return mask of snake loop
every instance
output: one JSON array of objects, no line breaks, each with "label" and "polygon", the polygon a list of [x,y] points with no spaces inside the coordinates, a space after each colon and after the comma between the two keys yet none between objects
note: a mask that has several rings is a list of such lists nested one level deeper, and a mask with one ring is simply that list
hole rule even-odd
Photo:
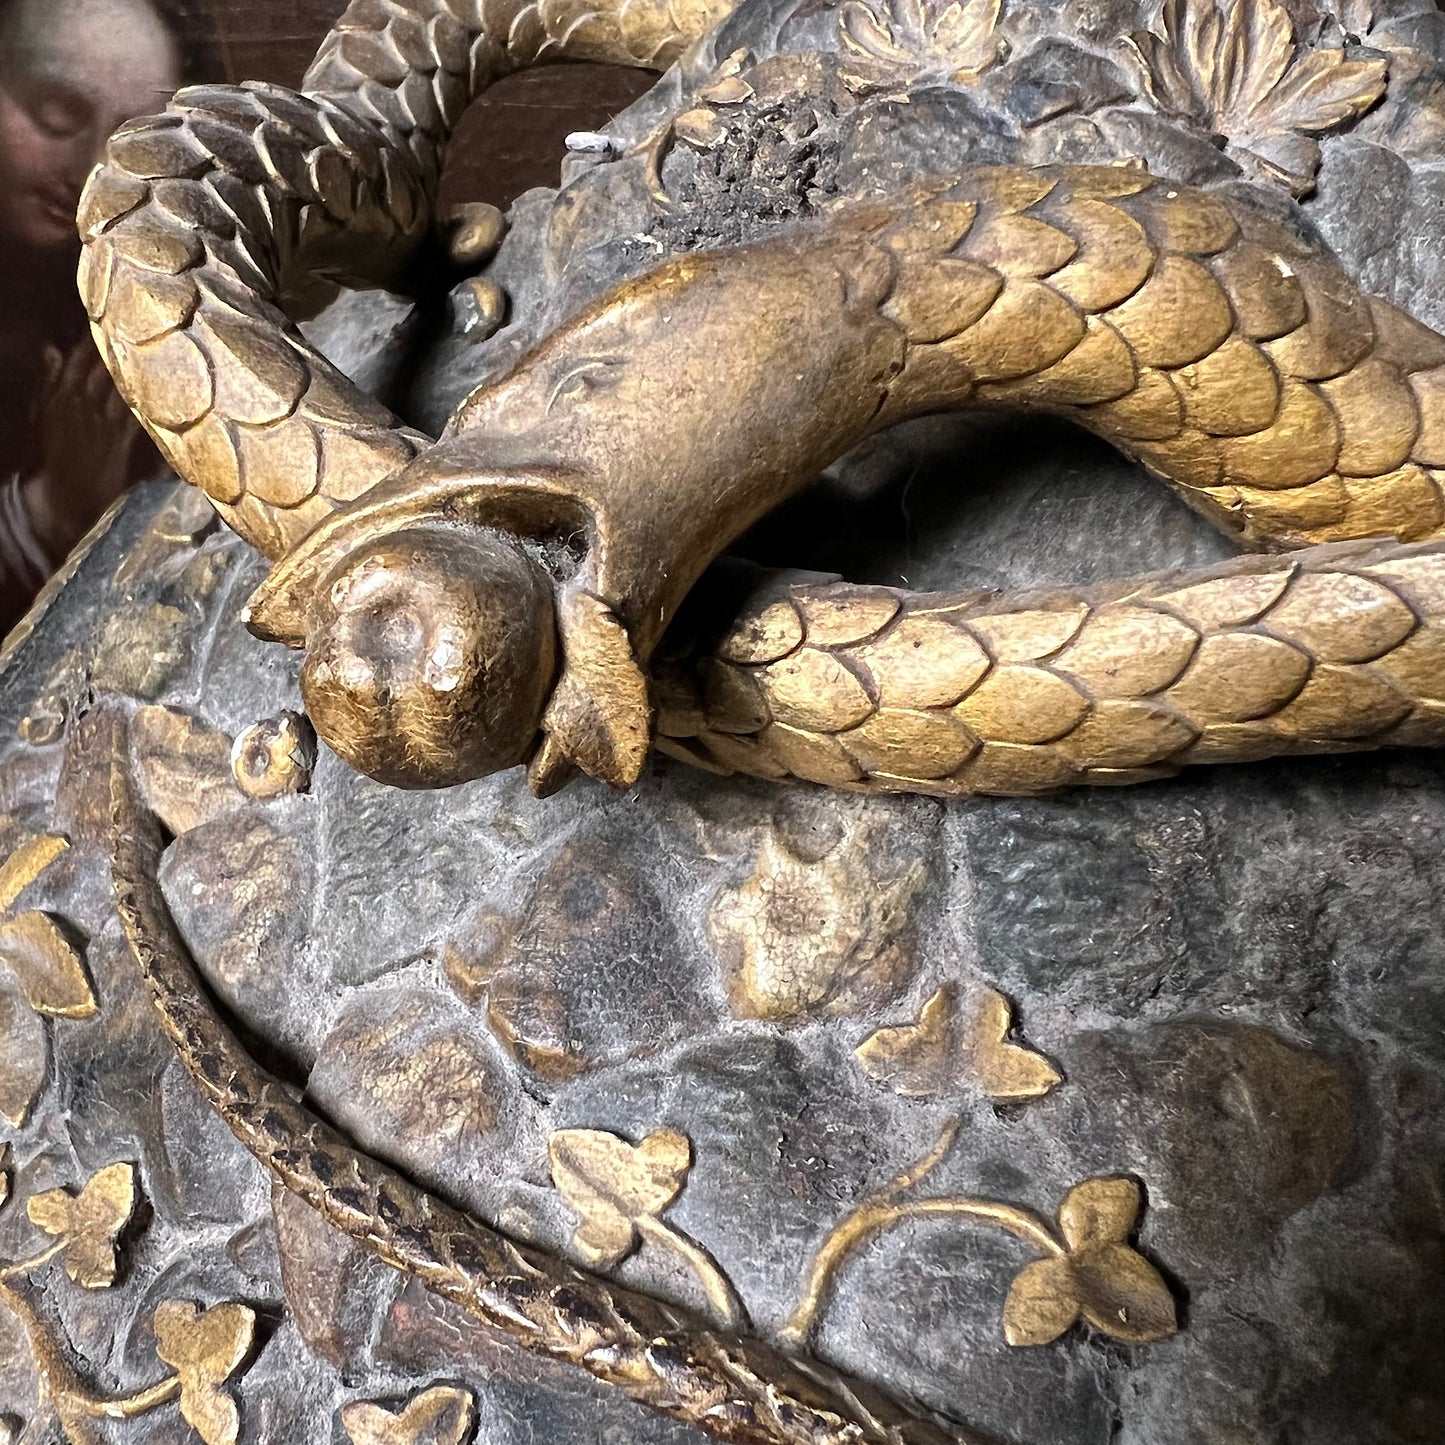
[{"label": "snake loop", "polygon": [[[309,650],[302,688],[327,741],[373,775],[413,786],[455,782],[529,757],[539,791],[577,767],[620,784],[635,779],[650,741],[701,765],[866,788],[1004,792],[1152,777],[1185,763],[1438,739],[1435,554],[1415,557],[1409,586],[1330,556],[1280,565],[1269,609],[1214,608],[1203,620],[1168,599],[1191,588],[1253,596],[1263,584],[1254,566],[1139,584],[1150,603],[1078,595],[1042,610],[1027,598],[976,603],[833,589],[827,609],[792,603],[784,653],[756,656],[749,617],[665,683],[672,700],[655,728],[642,675],[665,625],[708,562],[746,526],[872,430],[914,414],[963,406],[1039,409],[1070,416],[1147,465],[1242,544],[1274,550],[1374,536],[1414,544],[1445,527],[1445,339],[1357,287],[1332,257],[1240,198],[1201,193],[1118,167],[979,168],[884,201],[847,201],[761,245],[677,258],[605,295],[462,404],[439,445],[407,429],[309,348],[282,311],[289,285],[311,273],[379,281],[405,261],[425,232],[447,137],[471,95],[504,71],[554,56],[665,64],[724,11],[727,0],[533,3],[516,0],[356,0],[323,45],[299,95],[266,85],[183,90],[164,114],[119,132],[83,197],[81,284],[100,344],[122,390],[180,474],[204,487],[228,522],[280,564],[254,601],[252,628]],[[383,618],[401,610],[427,641],[417,656],[394,657]],[[1363,594],[1391,636],[1343,643]],[[435,662],[461,655],[498,660],[489,678]],[[905,635],[918,640],[905,668],[887,661]],[[555,545],[566,534],[589,539],[581,561]]]},{"label": "snake loop", "polygon": [[585,59],[662,69],[731,7],[709,0],[412,0],[355,0],[330,32],[297,93],[274,85],[200,86],[179,91],[163,114],[131,123],[114,136],[82,197],[80,288],[102,353],[123,394],[177,473],[203,487],[231,526],[272,559],[281,556],[330,511],[410,460],[431,440],[405,427],[309,346],[282,310],[287,286],[310,272],[376,284],[395,274],[426,233],[447,139],[472,97],[507,72],[549,59]]},{"label": "snake loop", "polygon": [[[253,628],[309,650],[303,685],[328,741],[377,775],[417,786],[453,782],[527,757],[543,791],[576,766],[617,783],[635,779],[649,742],[701,766],[869,789],[1012,793],[1153,778],[1186,763],[1445,740],[1445,338],[1362,292],[1329,255],[1247,204],[1116,167],[979,168],[888,200],[850,201],[761,245],[676,258],[616,288],[467,400],[437,444],[410,430],[308,347],[284,311],[290,289],[313,273],[373,282],[396,272],[424,236],[447,137],[471,96],[505,71],[555,56],[663,66],[727,11],[727,0],[354,0],[296,93],[271,86],[197,87],[115,136],[81,203],[81,288],[106,363],[164,454],[276,568],[252,604]],[[719,1335],[676,1311],[509,1240],[359,1152],[250,1061],[204,997],[155,882],[160,833],[136,803],[118,733],[113,868],[120,917],[166,1033],[196,1083],[249,1151],[335,1226],[523,1346],[572,1363],[672,1417],[743,1445],[941,1445],[946,1430],[757,1341]],[[783,578],[702,624],[692,653],[653,657],[667,625],[703,570],[739,532],[871,431],[914,414],[961,406],[1033,408],[1070,416],[1142,461],[1246,546],[1308,550],[1101,588],[1012,596],[935,596]],[[402,657],[385,622],[399,614],[426,645]]]}]

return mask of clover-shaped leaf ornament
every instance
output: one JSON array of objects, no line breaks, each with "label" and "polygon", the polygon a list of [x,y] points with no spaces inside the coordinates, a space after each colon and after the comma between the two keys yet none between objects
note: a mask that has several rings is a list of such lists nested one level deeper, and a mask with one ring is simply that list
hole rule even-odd
[{"label": "clover-shaped leaf ornament", "polygon": [[461,1445],[471,1432],[475,1412],[472,1394],[467,1390],[449,1386],[433,1386],[412,1397],[403,1407],[394,1412],[373,1401],[357,1401],[344,1406],[341,1413],[342,1425],[353,1445]]},{"label": "clover-shaped leaf ornament", "polygon": [[974,1001],[969,1019],[962,1019],[953,989],[945,984],[926,1001],[914,1023],[878,1028],[855,1051],[855,1057],[863,1071],[905,1097],[926,1097],[950,1086],[957,1078],[965,1078],[978,1085],[989,1098],[1003,1103],[1043,1097],[1062,1081],[1062,1075],[1046,1057],[1033,1048],[1008,1038],[1013,1026],[1012,1008],[1004,994],[986,987]]},{"label": "clover-shaped leaf ornament", "polygon": [[553,1132],[548,1146],[553,1183],[582,1221],[573,1234],[573,1245],[591,1266],[607,1270],[621,1263],[646,1238],[682,1259],[695,1276],[722,1326],[737,1329],[746,1326],[746,1310],[724,1271],[706,1249],[660,1216],[678,1198],[694,1159],[688,1138],[669,1127],[652,1131],[635,1146],[607,1131],[575,1129]]},{"label": "clover-shaped leaf ornament", "polygon": [[560,1130],[550,1137],[549,1152],[553,1182],[582,1220],[574,1234],[575,1247],[592,1265],[607,1269],[621,1262],[636,1246],[639,1223],[657,1218],[680,1194],[693,1158],[688,1138],[668,1127],[651,1132],[635,1146],[604,1130]]},{"label": "clover-shaped leaf ornament", "polygon": [[26,1208],[31,1221],[44,1232],[64,1242],[65,1270],[71,1279],[87,1289],[105,1289],[114,1283],[117,1267],[115,1241],[130,1218],[136,1203],[134,1168],[123,1162],[107,1166],[91,1177],[76,1196],[63,1189],[53,1189],[31,1197]]},{"label": "clover-shaped leaf ornament", "polygon": [[248,1354],[254,1339],[255,1313],[247,1307],[230,1301],[204,1309],[191,1301],[165,1300],[155,1309],[154,1324],[157,1356],[175,1369],[180,1385],[180,1410],[183,1417],[207,1445],[235,1445],[239,1429],[239,1414],[233,1398],[219,1386],[233,1374]]},{"label": "clover-shaped leaf ornament", "polygon": [[1142,1208],[1142,1194],[1136,1181],[1118,1176],[1087,1179],[1071,1190],[1059,1208],[1059,1225],[1066,1247],[1063,1252],[1028,1264],[1014,1280],[1004,1307],[1004,1333],[1010,1345],[1042,1345],[1057,1339],[1080,1317],[1105,1334],[1129,1344],[1153,1343],[1177,1332],[1174,1300],[1159,1271],[1127,1243]]}]

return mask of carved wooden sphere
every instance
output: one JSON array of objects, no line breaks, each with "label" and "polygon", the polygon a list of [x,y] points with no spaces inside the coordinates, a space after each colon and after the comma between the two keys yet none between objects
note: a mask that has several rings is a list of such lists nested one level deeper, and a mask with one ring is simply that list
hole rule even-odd
[{"label": "carved wooden sphere", "polygon": [[550,581],[516,542],[496,532],[436,527],[414,528],[369,541],[344,558],[327,579],[321,616],[310,634],[300,688],[318,733],[343,759],[379,781],[413,789],[463,783],[524,761],[531,749],[555,671],[555,629]]}]

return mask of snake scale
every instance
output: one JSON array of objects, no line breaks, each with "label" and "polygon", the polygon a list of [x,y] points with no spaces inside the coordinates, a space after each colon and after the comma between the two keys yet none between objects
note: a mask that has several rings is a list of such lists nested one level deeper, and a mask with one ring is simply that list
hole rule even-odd
[{"label": "snake scale", "polygon": [[[824,415],[790,451],[792,487],[868,432],[913,414],[965,405],[1063,412],[1142,461],[1246,546],[1295,553],[1098,589],[1019,596],[930,596],[812,581],[768,583],[685,656],[660,656],[653,669],[658,746],[707,767],[862,788],[1011,793],[1152,778],[1187,763],[1445,739],[1445,477],[1445,339],[1360,290],[1328,254],[1246,203],[1114,167],[984,168],[892,198],[843,201],[774,241],[705,263],[684,259],[623,287],[538,350],[556,360],[635,298],[710,284],[727,306],[768,276],[833,299],[835,325],[799,410]],[[227,522],[273,560],[287,557],[430,447],[307,346],[284,312],[289,291],[309,274],[371,284],[395,274],[426,235],[446,138],[472,96],[503,72],[554,57],[666,66],[731,7],[702,0],[601,5],[510,0],[355,0],[324,45],[299,94],[271,86],[197,87],[115,136],[81,203],[81,291],[116,383],[180,475],[204,487]],[[675,1418],[748,1445],[938,1442],[957,1436],[757,1341],[721,1337],[678,1312],[504,1238],[358,1152],[258,1068],[220,1022],[196,980],[154,879],[161,840],[116,758],[114,876],[122,920],[167,1034],[194,1079],[250,1152],[337,1227],[526,1347],[569,1361]],[[534,398],[527,363],[463,405],[448,434],[525,433]],[[704,401],[671,424],[692,429],[703,470],[729,455]],[[548,442],[555,386],[535,419],[539,445]],[[659,636],[667,611],[628,624]]]},{"label": "snake scale", "polygon": [[[1241,202],[1175,186],[1128,168],[993,168],[882,201],[846,201],[758,253],[793,252],[803,278],[841,279],[858,303],[838,324],[851,349],[824,393],[839,416],[810,465],[894,419],[951,406],[1034,407],[1069,415],[1145,463],[1243,544],[1274,550],[1376,535],[1412,542],[1437,536],[1445,520],[1445,340],[1388,303],[1366,297],[1328,254]],[[639,0],[615,10],[437,0],[360,0],[329,36],[298,95],[267,86],[197,88],[115,137],[82,202],[82,290],[116,380],[178,472],[204,486],[227,521],[272,558],[284,556],[337,506],[361,495],[428,445],[311,351],[279,307],[296,272],[350,272],[365,257],[374,281],[397,267],[423,235],[447,134],[470,96],[499,73],[555,54],[664,65],[723,12],[703,6],[682,13]],[[1238,760],[1286,752],[1439,741],[1435,617],[1440,562],[1428,549],[1411,561],[1409,583],[1327,553],[1281,565],[1267,608],[1173,607],[1182,580],[1145,579],[1124,603],[1058,595],[1041,611],[1025,598],[945,600],[833,588],[825,609],[802,605],[760,645],[743,629],[671,673],[658,738],[663,750],[710,767],[868,788],[1007,793],[1155,776],[1189,762]],[[516,399],[504,382],[497,405],[474,397],[449,430],[488,426]],[[1388,622],[1361,640],[1354,600]]]}]

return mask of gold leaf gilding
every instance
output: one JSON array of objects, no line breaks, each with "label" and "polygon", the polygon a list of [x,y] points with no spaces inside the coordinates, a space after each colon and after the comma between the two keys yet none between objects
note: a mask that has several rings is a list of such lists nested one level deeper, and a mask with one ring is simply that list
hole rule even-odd
[{"label": "gold leaf gilding", "polygon": [[582,1220],[574,1235],[574,1245],[589,1262],[602,1268],[619,1263],[637,1244],[636,1228],[640,1219],[659,1216],[680,1193],[691,1164],[691,1145],[684,1135],[666,1128],[653,1131],[635,1146],[605,1131],[575,1129],[558,1131],[550,1137],[549,1152],[553,1182]]},{"label": "gold leaf gilding", "polygon": [[394,1412],[375,1402],[351,1402],[341,1409],[341,1422],[352,1445],[461,1445],[470,1433],[474,1418],[474,1401],[471,1392],[456,1387],[434,1386],[412,1397],[400,1410]]},{"label": "gold leaf gilding", "polygon": [[11,853],[0,866],[0,913],[8,912],[22,892],[39,878],[42,873],[68,849],[69,843],[64,836],[47,834],[30,838]]},{"label": "gold leaf gilding", "polygon": [[95,1015],[98,1006],[77,950],[48,914],[29,910],[0,922],[0,960],[9,966],[34,1011],[50,1017],[78,1019]]},{"label": "gold leaf gilding", "polygon": [[86,1289],[102,1289],[114,1284],[117,1267],[115,1241],[134,1211],[136,1200],[134,1168],[126,1161],[106,1166],[91,1177],[76,1196],[63,1189],[53,1189],[31,1197],[26,1208],[31,1222],[46,1233],[65,1242],[65,1269],[70,1278]]},{"label": "gold leaf gilding", "polygon": [[1028,1265],[1015,1279],[1004,1307],[1005,1336],[1011,1345],[1040,1345],[1058,1338],[1080,1317],[1105,1334],[1129,1344],[1152,1343],[1177,1331],[1176,1307],[1167,1285],[1155,1267],[1126,1242],[1142,1210],[1142,1193],[1136,1182],[1123,1176],[1086,1179],[1071,1190],[1059,1208],[1059,1225],[1065,1241],[1065,1251]]},{"label": "gold leaf gilding", "polygon": [[970,1024],[967,1041],[971,1071],[987,1095],[996,1101],[1015,1101],[1042,1097],[1062,1081],[1062,1074],[1045,1056],[1025,1045],[1008,1041],[1007,1035],[1012,1027],[1012,1010],[1008,1000],[1000,993],[990,988],[982,991]]},{"label": "gold leaf gilding", "polygon": [[871,1034],[853,1053],[862,1071],[905,1097],[925,1097],[941,1091],[953,1080],[957,1065],[957,1005],[953,990],[948,985],[939,989],[924,1003],[915,1023],[884,1027]]},{"label": "gold leaf gilding", "polygon": [[230,766],[236,783],[246,795],[265,802],[309,789],[316,756],[316,738],[310,723],[304,716],[288,710],[252,724],[237,735],[230,754]]},{"label": "gold leaf gilding", "polygon": [[957,1136],[957,1122],[948,1124],[934,1148],[877,1192],[867,1197],[828,1234],[814,1257],[799,1300],[780,1332],[791,1345],[804,1344],[831,1296],[839,1271],[875,1237],[907,1222],[950,1219],[1000,1229],[1025,1242],[1044,1256],[1024,1266],[1013,1282],[1004,1307],[1004,1333],[1011,1346],[1045,1344],[1059,1337],[1080,1317],[1099,1330],[1126,1343],[1145,1344],[1167,1337],[1178,1329],[1173,1299],[1159,1271],[1126,1242],[1142,1210],[1142,1191],[1132,1179],[1114,1176],[1089,1179],[1072,1189],[1060,1207],[1058,1233],[1029,1208],[976,1196],[905,1197],[945,1159]]},{"label": "gold leaf gilding", "polygon": [[235,1445],[239,1430],[239,1415],[233,1398],[218,1387],[233,1374],[248,1354],[254,1338],[255,1314],[250,1308],[230,1301],[203,1309],[191,1301],[165,1300],[157,1307],[154,1319],[157,1355],[176,1370],[180,1384],[180,1413],[207,1445]]},{"label": "gold leaf gilding", "polygon": [[791,1023],[852,1012],[863,1005],[885,1001],[905,983],[913,965],[913,901],[923,885],[927,870],[917,861],[887,862],[884,832],[864,819],[848,818],[839,841],[820,858],[801,857],[775,830],[763,836],[749,875],[738,886],[721,888],[709,907],[706,929],[723,965],[730,1002],[736,1016]]},{"label": "gold leaf gilding", "polygon": [[927,1097],[942,1091],[959,1079],[971,1079],[992,1099],[1001,1102],[1040,1098],[1062,1081],[1062,1075],[1045,1056],[1025,1045],[1008,1041],[1013,1015],[1007,998],[989,987],[980,992],[965,1025],[960,1019],[953,988],[945,984],[926,1001],[914,1023],[877,1029],[854,1052],[862,1071],[905,1097]]},{"label": "gold leaf gilding", "polygon": [[572,1243],[589,1263],[604,1270],[622,1262],[644,1237],[680,1258],[695,1277],[719,1321],[727,1328],[746,1328],[746,1312],[727,1276],[705,1248],[660,1217],[679,1195],[692,1164],[691,1141],[673,1129],[655,1129],[635,1146],[606,1131],[574,1129],[558,1131],[550,1137],[549,1153],[554,1184],[581,1219]]}]

